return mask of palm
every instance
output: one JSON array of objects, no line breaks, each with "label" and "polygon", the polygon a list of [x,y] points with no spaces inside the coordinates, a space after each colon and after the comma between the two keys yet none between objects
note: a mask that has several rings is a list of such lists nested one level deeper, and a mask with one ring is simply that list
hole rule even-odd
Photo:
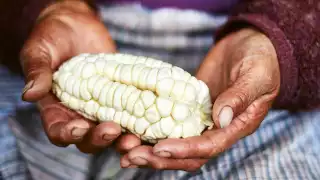
[{"label": "palm", "polygon": [[195,170],[199,168],[209,159],[220,154],[230,147],[240,139],[254,132],[262,121],[278,92],[280,81],[278,64],[275,51],[272,44],[268,38],[259,32],[249,29],[245,29],[226,37],[219,42],[209,53],[198,70],[197,78],[202,80],[208,85],[214,102],[212,116],[217,129],[208,130],[200,136],[196,136],[183,139],[170,139],[162,140],[153,147],[145,146],[135,147],[122,157],[121,164],[123,167],[134,166],[147,166],[159,169]]},{"label": "palm", "polygon": [[[52,68],[56,68],[60,65],[62,61],[81,53],[88,53],[115,52],[116,50],[115,45],[107,30],[103,24],[95,17],[91,17],[87,15],[78,15],[78,14],[73,17],[69,16],[70,20],[62,18],[60,18],[60,22],[53,26],[51,35],[57,45],[60,58],[52,59]],[[43,26],[46,26],[46,23],[52,23],[49,18],[48,20],[43,22]],[[59,29],[59,31],[56,30]]]},{"label": "palm", "polygon": [[52,83],[52,72],[58,68],[64,61],[78,54],[83,53],[115,52],[115,46],[108,32],[104,26],[98,19],[82,2],[74,1],[67,1],[50,8],[45,15],[41,17],[23,48],[21,55],[22,64],[26,78],[28,82],[27,88],[23,95],[24,100],[37,102],[42,118],[44,128],[49,138],[53,144],[61,146],[66,146],[70,144],[76,144],[81,151],[88,153],[93,153],[111,144],[113,140],[117,138],[121,132],[120,126],[110,122],[97,125],[74,112],[64,107],[50,91]]}]

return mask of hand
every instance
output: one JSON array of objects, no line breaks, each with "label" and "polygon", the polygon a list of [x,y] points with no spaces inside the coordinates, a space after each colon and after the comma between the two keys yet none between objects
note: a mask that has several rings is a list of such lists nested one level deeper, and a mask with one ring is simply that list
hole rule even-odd
[{"label": "hand", "polygon": [[34,29],[24,46],[21,53],[21,62],[26,79],[27,84],[24,90],[23,97],[24,101],[37,102],[42,117],[44,129],[50,141],[55,145],[64,147],[75,143],[79,150],[86,153],[94,153],[111,144],[121,133],[121,129],[119,125],[109,122],[97,125],[61,105],[55,96],[50,92],[52,83],[52,72],[58,68],[65,60],[81,53],[116,52],[116,47],[107,30],[92,10],[84,3],[80,1],[65,1],[60,3],[56,3],[50,6],[42,12]]},{"label": "hand", "polygon": [[259,32],[252,29],[243,29],[229,35],[220,41],[210,52],[198,70],[197,77],[205,82],[209,86],[210,92],[214,102],[212,115],[216,128],[206,131],[200,136],[192,137],[184,139],[170,139],[162,140],[153,147],[149,146],[139,146],[134,148],[122,157],[121,162],[122,167],[135,167],[139,166],[144,167],[150,167],[158,169],[164,169],[192,171],[198,169],[211,158],[218,155],[230,147],[240,139],[253,133],[259,126],[267,113],[279,91],[280,81],[280,75],[277,57],[274,47],[268,38]]}]

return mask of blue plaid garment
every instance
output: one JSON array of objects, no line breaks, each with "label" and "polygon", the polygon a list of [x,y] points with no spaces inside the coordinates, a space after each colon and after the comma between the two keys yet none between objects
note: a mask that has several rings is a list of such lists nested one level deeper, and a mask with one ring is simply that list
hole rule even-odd
[{"label": "blue plaid garment", "polygon": [[19,98],[23,87],[22,79],[14,76],[7,71],[4,67],[0,67],[0,121],[0,180],[12,180],[10,179],[19,180],[25,180],[30,179],[26,164],[23,159],[22,155],[17,147],[17,142],[14,135],[9,127],[8,122],[8,117],[14,113],[17,104],[24,105],[26,103],[21,102]]},{"label": "blue plaid garment", "polygon": [[[270,111],[260,127],[255,133],[241,140],[230,149],[216,158],[213,158],[197,172],[189,173],[182,171],[159,171],[148,169],[121,169],[119,165],[119,155],[112,149],[108,149],[98,156],[92,156],[80,153],[73,145],[67,148],[60,148],[50,144],[42,128],[39,114],[35,106],[21,101],[20,95],[23,84],[22,79],[9,74],[5,69],[0,68],[0,121],[0,179],[9,180],[25,179],[40,180],[84,180],[88,179],[105,180],[109,179],[120,180],[167,180],[172,179],[185,180],[189,179],[200,180],[240,180],[251,179],[315,180],[320,179],[320,126],[317,121],[320,117],[320,111],[304,112],[292,114],[286,111]],[[191,72],[198,66],[212,44],[212,32],[225,21],[225,16],[210,15],[195,11],[182,11],[171,9],[162,9],[155,11],[149,11],[138,5],[115,6],[101,7],[101,12],[105,23],[119,47],[119,51],[140,55],[145,55],[163,59],[171,63],[179,66]],[[190,17],[184,20],[180,17]]]}]

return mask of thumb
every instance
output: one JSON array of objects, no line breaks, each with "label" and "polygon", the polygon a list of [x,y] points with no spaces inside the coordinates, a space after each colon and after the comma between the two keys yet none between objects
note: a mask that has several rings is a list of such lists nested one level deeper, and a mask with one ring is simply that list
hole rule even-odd
[{"label": "thumb", "polygon": [[[230,124],[232,120],[246,111],[250,105],[259,106],[257,103],[260,104],[264,102],[259,99],[264,98],[264,95],[268,93],[265,86],[261,85],[261,80],[252,74],[251,73],[238,78],[236,82],[232,84],[232,86],[228,88],[218,96],[213,106],[213,114],[212,114],[215,125],[220,128],[224,128]],[[259,112],[254,112],[257,108],[252,108],[255,110],[250,110],[250,115],[254,114]],[[247,114],[247,118],[249,118],[249,114]]]},{"label": "thumb", "polygon": [[52,81],[52,70],[57,67],[61,62],[69,56],[72,51],[72,46],[70,46],[70,35],[64,26],[58,21],[50,20],[45,20],[37,25],[27,41],[21,51],[20,58],[21,63],[22,67],[25,77],[26,81],[26,85],[23,90],[22,99],[26,101],[37,101],[44,97],[51,89]]},{"label": "thumb", "polygon": [[49,54],[40,46],[42,45],[34,46],[36,45],[31,45],[25,48],[22,52],[21,56],[22,66],[26,79],[26,84],[23,90],[22,95],[23,100],[28,101],[36,101],[40,99],[50,91],[52,79],[51,58]]}]

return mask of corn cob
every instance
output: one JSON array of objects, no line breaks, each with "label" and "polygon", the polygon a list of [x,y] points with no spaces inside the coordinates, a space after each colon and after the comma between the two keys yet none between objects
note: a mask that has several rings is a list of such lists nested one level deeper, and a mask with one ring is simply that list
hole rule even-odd
[{"label": "corn cob", "polygon": [[54,73],[52,91],[65,106],[77,112],[86,118],[98,122],[114,121],[121,126],[123,132],[128,131],[136,135],[143,140],[152,143],[157,143],[159,140],[167,138],[183,138],[200,135],[207,127],[211,128],[213,125],[211,117],[211,111],[212,105],[209,90],[206,84],[182,69],[157,59],[118,53],[114,54],[81,54],[72,58],[61,65],[58,70]]}]

